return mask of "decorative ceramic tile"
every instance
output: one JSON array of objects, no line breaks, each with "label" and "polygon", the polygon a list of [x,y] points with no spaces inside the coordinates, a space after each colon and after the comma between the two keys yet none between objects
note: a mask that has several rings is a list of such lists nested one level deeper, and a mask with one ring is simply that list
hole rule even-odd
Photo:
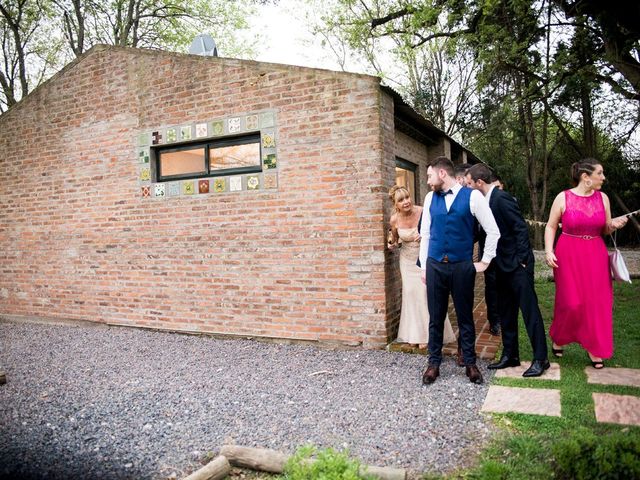
[{"label": "decorative ceramic tile", "polygon": [[138,146],[146,146],[150,145],[150,136],[148,132],[146,132],[138,135],[138,137],[137,142]]},{"label": "decorative ceramic tile", "polygon": [[214,191],[218,193],[224,192],[226,189],[226,180],[223,178],[219,178],[214,180]]},{"label": "decorative ceramic tile", "polygon": [[163,183],[156,183],[154,187],[154,193],[155,197],[165,197],[165,184]]},{"label": "decorative ceramic tile", "polygon": [[174,183],[169,183],[167,187],[167,196],[172,197],[181,195],[180,194],[180,183],[178,182],[172,182]]},{"label": "decorative ceramic tile", "polygon": [[150,167],[145,167],[140,169],[140,175],[139,177],[140,181],[149,181],[151,177]]},{"label": "decorative ceramic tile", "polygon": [[181,141],[185,141],[193,139],[192,138],[192,127],[190,126],[182,126],[180,129],[180,137]]},{"label": "decorative ceramic tile", "polygon": [[209,189],[210,185],[209,184],[209,180],[200,180],[199,179],[198,184],[199,193],[203,194],[205,193],[209,193]]},{"label": "decorative ceramic tile", "polygon": [[142,147],[138,149],[138,155],[139,163],[148,164],[150,160],[150,152],[149,147]]},{"label": "decorative ceramic tile", "polygon": [[258,130],[258,115],[249,115],[247,116],[246,117],[246,130]]},{"label": "decorative ceramic tile", "polygon": [[206,137],[208,134],[208,127],[206,123],[198,123],[200,124],[196,124],[195,128],[196,134],[196,138]]},{"label": "decorative ceramic tile", "polygon": [[177,141],[177,137],[178,131],[177,133],[177,128],[173,127],[166,130],[166,140],[168,143],[171,142],[175,142]]},{"label": "decorative ceramic tile", "polygon": [[152,132],[152,144],[155,145],[162,144],[163,142],[163,136],[160,131],[156,131]]},{"label": "decorative ceramic tile", "polygon": [[276,154],[272,153],[268,154],[263,157],[263,164],[265,168],[269,169],[273,169],[277,167],[277,163]]},{"label": "decorative ceramic tile", "polygon": [[276,146],[275,139],[275,133],[273,132],[264,132],[262,135],[262,144],[263,148],[271,148]]},{"label": "decorative ceramic tile", "polygon": [[273,173],[275,174],[264,174],[263,181],[265,190],[266,189],[276,189],[277,187],[277,174]]},{"label": "decorative ceramic tile", "polygon": [[229,178],[229,190],[232,191],[241,191],[242,189],[242,177],[240,176],[234,176]]},{"label": "decorative ceramic tile", "polygon": [[261,128],[267,128],[275,126],[275,114],[272,112],[266,112],[261,114],[261,119],[260,124]]},{"label": "decorative ceramic tile", "polygon": [[219,136],[224,134],[224,121],[220,120],[221,121],[215,121],[211,123],[211,134],[214,136]]},{"label": "decorative ceramic tile", "polygon": [[251,175],[247,177],[247,188],[250,190],[254,190],[259,189],[260,183],[259,177],[254,175]]},{"label": "decorative ceramic tile", "polygon": [[182,186],[182,193],[185,195],[192,195],[195,193],[194,182],[190,180],[188,181],[183,181]]},{"label": "decorative ceramic tile", "polygon": [[150,197],[150,191],[151,187],[148,185],[141,187],[142,191],[142,196],[145,197]]},{"label": "decorative ceramic tile", "polygon": [[241,118],[239,117],[235,117],[233,118],[229,118],[228,123],[228,129],[229,133],[236,133],[241,131]]}]

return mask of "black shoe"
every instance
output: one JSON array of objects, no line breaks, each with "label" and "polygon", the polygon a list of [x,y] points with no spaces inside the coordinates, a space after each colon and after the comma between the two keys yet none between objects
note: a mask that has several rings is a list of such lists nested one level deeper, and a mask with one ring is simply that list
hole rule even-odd
[{"label": "black shoe", "polygon": [[548,360],[534,360],[529,368],[523,373],[522,377],[537,377],[543,375],[544,371],[550,368],[550,364]]},{"label": "black shoe", "polygon": [[470,365],[466,366],[466,374],[470,381],[475,384],[482,384],[483,382],[483,378],[479,370],[476,365]]},{"label": "black shoe", "polygon": [[500,326],[497,322],[496,324],[490,326],[489,333],[494,336],[499,336],[500,334]]},{"label": "black shoe", "polygon": [[499,361],[488,365],[487,368],[492,370],[496,369],[501,369],[520,366],[520,362],[518,358],[510,358],[506,356],[502,356]]},{"label": "black shoe", "polygon": [[436,379],[439,375],[439,366],[428,366],[428,367],[423,374],[422,381],[423,385],[428,385],[434,383]]}]

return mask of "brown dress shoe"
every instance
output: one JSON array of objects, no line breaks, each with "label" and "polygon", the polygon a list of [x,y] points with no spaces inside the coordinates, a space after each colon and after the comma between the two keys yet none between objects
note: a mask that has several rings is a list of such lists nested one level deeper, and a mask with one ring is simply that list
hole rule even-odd
[{"label": "brown dress shoe", "polygon": [[428,366],[428,367],[423,374],[422,381],[424,385],[428,385],[434,383],[436,379],[439,375],[439,366]]},{"label": "brown dress shoe", "polygon": [[470,365],[466,366],[466,374],[470,381],[475,384],[481,384],[483,383],[483,379],[482,375],[476,365]]},{"label": "brown dress shoe", "polygon": [[464,367],[465,365],[463,355],[460,347],[459,345],[457,352],[456,364],[460,367]]}]

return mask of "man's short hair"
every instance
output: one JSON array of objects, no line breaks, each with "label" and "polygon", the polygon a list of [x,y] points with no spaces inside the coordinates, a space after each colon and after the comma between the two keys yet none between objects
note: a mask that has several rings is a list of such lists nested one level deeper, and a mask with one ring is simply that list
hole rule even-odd
[{"label": "man's short hair", "polygon": [[449,176],[454,177],[454,166],[452,162],[448,157],[441,156],[434,159],[429,165],[432,169],[437,170],[442,169],[446,171]]},{"label": "man's short hair", "polygon": [[476,183],[478,180],[482,180],[489,185],[495,179],[495,175],[491,168],[487,164],[479,163],[474,165],[468,170],[467,175],[471,176],[472,180]]},{"label": "man's short hair", "polygon": [[456,177],[461,176],[465,176],[468,170],[472,165],[468,163],[461,163],[463,164],[458,164],[454,166],[454,172]]}]

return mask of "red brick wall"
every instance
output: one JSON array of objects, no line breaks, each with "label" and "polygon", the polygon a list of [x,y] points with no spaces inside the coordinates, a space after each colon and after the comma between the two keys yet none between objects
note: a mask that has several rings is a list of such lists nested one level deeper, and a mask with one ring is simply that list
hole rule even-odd
[{"label": "red brick wall", "polygon": [[[62,72],[0,118],[0,315],[75,319],[167,329],[313,340],[379,347],[387,341],[384,240],[389,211],[385,192],[393,182],[390,169],[393,104],[374,77],[229,59],[211,58],[99,46]],[[192,195],[161,200],[141,197],[135,144],[138,134],[157,128],[263,109],[273,109],[277,116],[278,144],[278,190],[246,191],[214,195]]]}]

